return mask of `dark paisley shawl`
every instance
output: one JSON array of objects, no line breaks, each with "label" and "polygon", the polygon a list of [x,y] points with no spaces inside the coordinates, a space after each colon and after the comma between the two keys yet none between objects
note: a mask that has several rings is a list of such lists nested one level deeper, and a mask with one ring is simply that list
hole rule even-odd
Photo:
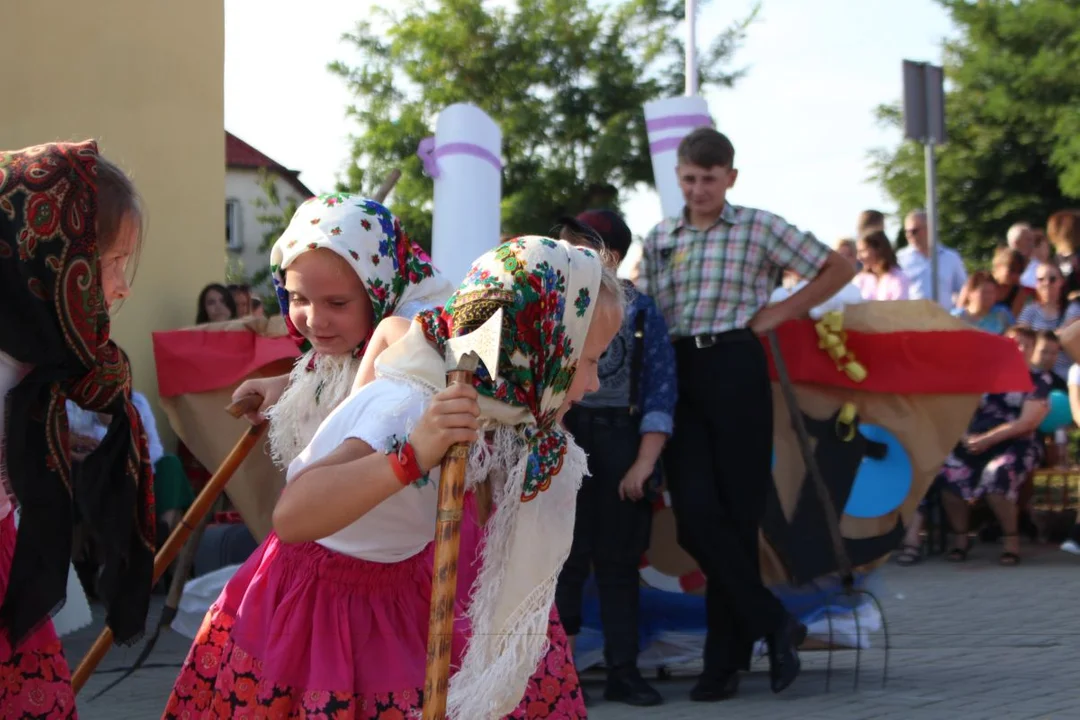
[{"label": "dark paisley shawl", "polygon": [[[144,430],[130,399],[131,379],[127,358],[109,338],[110,323],[102,289],[96,237],[96,143],[89,142],[38,146],[19,151],[0,152],[0,350],[33,369],[8,396],[4,456],[8,477],[21,513],[15,553],[0,618],[17,644],[64,604],[72,541],[73,500],[106,556],[99,590],[108,607],[106,620],[118,642],[129,643],[141,635],[149,606],[155,541],[152,475]],[[68,398],[86,409],[110,414],[113,420],[101,445],[73,472],[71,464],[65,403]]]}]

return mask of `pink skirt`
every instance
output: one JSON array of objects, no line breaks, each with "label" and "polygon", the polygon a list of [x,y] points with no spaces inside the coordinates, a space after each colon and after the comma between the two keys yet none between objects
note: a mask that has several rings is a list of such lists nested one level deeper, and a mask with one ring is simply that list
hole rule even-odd
[{"label": "pink skirt", "polygon": [[[61,643],[50,619],[15,648],[6,630],[0,627],[0,718],[42,718],[48,720],[77,718],[74,695],[69,668],[64,656]],[[16,542],[16,532],[13,513],[0,520],[0,599],[5,595]]]},{"label": "pink skirt", "polygon": [[[314,543],[283,545],[273,533],[235,575],[210,610],[182,668],[169,699],[163,718],[214,718],[237,717],[280,718],[321,717],[331,718],[403,720],[422,707],[434,547],[395,565],[372,563],[330,551]],[[552,648],[530,681],[521,705],[508,717],[520,719],[578,720],[586,715],[565,632],[553,611],[549,634]],[[482,531],[476,524],[474,507],[469,499],[463,524],[459,569],[459,607],[453,646],[452,669],[458,666],[469,632],[462,605],[476,575]]]},{"label": "pink skirt", "polygon": [[[266,717],[403,718],[422,705],[432,573],[431,558],[427,551],[399,563],[373,563],[331,551],[315,543],[284,544],[273,533],[235,575],[210,610],[182,668],[166,707],[164,718]],[[452,662],[457,665],[465,637],[457,632]]]}]

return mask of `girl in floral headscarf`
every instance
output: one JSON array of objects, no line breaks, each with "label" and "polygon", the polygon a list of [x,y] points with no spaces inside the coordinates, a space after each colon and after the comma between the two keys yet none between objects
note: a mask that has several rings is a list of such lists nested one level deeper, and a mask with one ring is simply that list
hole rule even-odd
[{"label": "girl in floral headscarf", "polygon": [[[301,205],[271,252],[271,269],[286,325],[303,352],[290,375],[244,382],[236,391],[234,399],[256,394],[264,399],[261,410],[251,419],[261,422],[263,413],[270,418],[270,448],[275,461],[286,467],[310,441],[320,423],[346,397],[377,322],[394,315],[411,315],[443,304],[454,288],[437,273],[422,250],[407,238],[396,218],[378,202],[352,195],[335,194],[316,197]],[[230,632],[242,607],[249,605],[258,574],[280,553],[280,541],[272,534],[228,583],[210,611],[185,663],[166,709],[165,717],[231,717],[233,712],[221,704],[220,689],[238,680],[236,660],[217,655],[215,642]]]},{"label": "girl in floral headscarf", "polygon": [[[0,718],[75,718],[76,713],[70,673],[50,615],[64,605],[69,576],[74,506],[99,539],[105,557],[99,592],[107,606],[106,621],[118,642],[129,643],[142,633],[149,604],[155,535],[152,473],[141,423],[132,402],[128,360],[109,338],[109,306],[128,295],[126,267],[141,245],[142,204],[129,178],[118,168],[101,157],[94,142],[43,145],[0,155],[0,336],[0,552]],[[84,409],[111,414],[112,421],[101,443],[85,459],[74,483],[67,413],[67,399]],[[16,538],[15,511],[22,513]]]},{"label": "girl in floral headscarf", "polygon": [[[288,484],[275,511],[275,529],[282,540],[260,564],[235,625],[205,649],[230,667],[213,689],[216,716],[264,712],[285,718],[314,714],[355,718],[401,718],[421,707],[432,578],[431,555],[425,551],[434,536],[439,461],[451,443],[475,441],[478,429],[487,432],[491,443],[478,443],[469,464],[469,483],[485,479],[498,467],[504,471],[494,490],[497,506],[470,615],[475,631],[462,658],[468,627],[460,622],[455,635],[449,718],[491,720],[515,710],[547,645],[546,630],[557,574],[572,534],[574,496],[585,465],[583,454],[559,429],[558,420],[572,401],[597,385],[596,364],[622,319],[620,288],[614,277],[602,282],[603,268],[596,254],[545,238],[516,240],[481,258],[443,312],[423,312],[404,338],[387,349],[378,360],[378,378],[349,396],[322,424],[311,443],[289,467]],[[494,378],[481,373],[476,389],[458,384],[446,389],[443,350],[447,338],[462,333],[501,306],[505,315],[500,367]],[[575,684],[551,700],[553,717],[583,717]],[[557,670],[576,678],[571,665]]]}]

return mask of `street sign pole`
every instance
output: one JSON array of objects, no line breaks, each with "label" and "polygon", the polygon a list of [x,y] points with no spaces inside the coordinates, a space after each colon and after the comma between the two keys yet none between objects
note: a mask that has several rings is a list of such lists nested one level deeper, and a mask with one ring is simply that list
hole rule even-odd
[{"label": "street sign pole", "polygon": [[685,65],[685,95],[694,96],[698,91],[698,79],[696,45],[696,0],[685,0],[685,15],[687,27],[687,35]]},{"label": "street sign pole", "polygon": [[932,139],[926,142],[924,146],[925,161],[927,230],[931,263],[932,293],[932,299],[935,303],[940,302],[939,281],[938,224],[935,145]]},{"label": "street sign pole", "polygon": [[937,201],[936,158],[935,150],[937,146],[945,142],[943,70],[939,67],[924,63],[904,60],[903,65],[903,87],[904,91],[903,114],[905,138],[916,140],[924,145],[926,185],[926,206],[928,243],[931,265],[931,295],[934,302],[939,302],[939,259],[938,255],[939,241]]}]

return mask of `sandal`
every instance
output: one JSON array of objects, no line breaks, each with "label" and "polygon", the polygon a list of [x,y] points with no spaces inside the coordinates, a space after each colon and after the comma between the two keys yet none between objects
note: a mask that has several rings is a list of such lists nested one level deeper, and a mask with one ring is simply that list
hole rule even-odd
[{"label": "sandal", "polygon": [[946,559],[950,562],[957,563],[965,562],[972,545],[971,538],[966,534],[955,536],[958,538],[962,537],[964,540],[964,546],[957,544],[953,546],[946,555]]},{"label": "sandal", "polygon": [[[1004,550],[999,557],[999,565],[1011,567],[1018,565],[1021,559],[1018,553],[1007,550]],[[1019,540],[1019,535],[1015,534],[1003,536],[1003,541],[1006,541],[1010,539],[1016,539],[1017,543]]]},{"label": "sandal", "polygon": [[917,564],[923,559],[921,545],[905,544],[901,546],[900,552],[895,556],[895,561],[898,565],[907,567]]}]

